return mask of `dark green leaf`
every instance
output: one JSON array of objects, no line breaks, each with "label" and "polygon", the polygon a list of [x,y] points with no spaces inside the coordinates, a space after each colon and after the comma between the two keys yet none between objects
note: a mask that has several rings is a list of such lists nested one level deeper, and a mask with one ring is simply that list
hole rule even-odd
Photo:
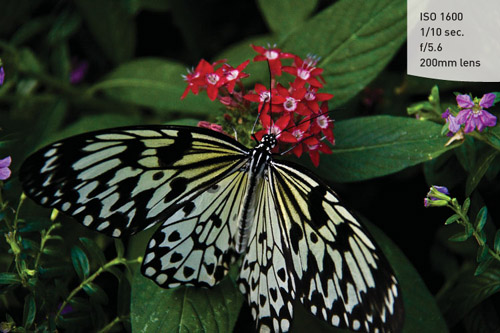
[{"label": "dark green leaf", "polygon": [[325,69],[323,75],[328,85],[329,92],[333,92],[335,96],[330,106],[337,107],[343,104],[353,97],[380,73],[405,41],[406,37],[406,2],[397,0],[370,1],[358,0],[341,0],[322,11],[292,32],[281,45],[283,50],[297,54],[304,57],[308,54],[315,54],[321,57],[318,66]]},{"label": "dark green leaf", "polygon": [[88,258],[84,251],[78,247],[77,246],[73,246],[71,250],[71,257],[73,265],[73,266],[79,277],[81,281],[82,280],[86,279],[89,275],[90,271]]},{"label": "dark green leaf", "polygon": [[0,273],[0,285],[11,284],[19,284],[21,283],[21,279],[20,278],[17,274],[13,273],[4,272]]},{"label": "dark green leaf", "polygon": [[489,143],[490,143],[497,149],[495,150],[500,150],[500,126],[496,126],[494,127],[488,128],[488,130],[485,134],[486,137]]},{"label": "dark green leaf", "polygon": [[472,192],[477,186],[489,167],[492,162],[496,157],[500,151],[494,149],[490,149],[487,153],[483,154],[477,161],[470,173],[467,179],[466,186],[466,196],[470,196]]},{"label": "dark green leaf", "polygon": [[135,60],[122,65],[112,72],[105,80],[98,83],[90,89],[92,92],[101,91],[105,94],[118,100],[152,108],[158,111],[184,111],[183,115],[188,116],[190,112],[193,115],[208,115],[220,110],[203,92],[196,96],[190,95],[184,100],[180,99],[187,85],[180,75],[187,74],[185,66],[174,62],[161,59],[148,58],[144,59]]},{"label": "dark green leaf", "polygon": [[37,17],[30,20],[21,26],[13,35],[10,41],[13,45],[19,46],[37,35],[40,35],[44,33],[53,25],[54,21],[54,16],[40,16],[42,17]]},{"label": "dark green leaf", "polygon": [[493,260],[494,259],[490,258],[485,260],[481,262],[480,262],[476,269],[474,273],[475,276],[477,276],[481,274],[492,264]]},{"label": "dark green leaf", "polygon": [[444,290],[439,293],[438,300],[440,307],[443,312],[448,323],[449,327],[453,327],[473,308],[486,299],[500,290],[500,268],[496,266],[492,265],[480,275],[474,275],[474,270],[470,268],[462,272],[453,283],[449,283]]},{"label": "dark green leaf", "polygon": [[494,245],[494,250],[496,253],[500,253],[500,229],[496,232],[495,236]]},{"label": "dark green leaf", "polygon": [[468,212],[470,207],[470,199],[471,198],[467,197],[464,202],[462,206],[462,213],[463,215],[467,215]]},{"label": "dark green leaf", "polygon": [[286,34],[299,27],[303,21],[309,17],[316,6],[318,1],[316,0],[305,1],[299,0],[279,0],[271,1],[259,0],[257,2],[269,28],[276,33]]},{"label": "dark green leaf", "polygon": [[132,57],[135,47],[135,21],[131,14],[127,12],[121,0],[108,0],[104,1],[96,0],[76,0],[75,2],[85,21],[95,39],[108,58],[116,64],[122,63]]},{"label": "dark green leaf", "polygon": [[84,237],[80,237],[82,238],[78,238],[83,245],[85,249],[90,256],[90,259],[95,262],[98,266],[102,266],[106,263],[106,259],[104,254],[101,249],[94,240]]},{"label": "dark green leaf", "polygon": [[188,287],[183,286],[175,289],[161,289],[153,282],[138,273],[134,277],[132,284],[131,322],[133,331],[170,332],[231,332],[238,317],[239,311],[243,301],[243,296],[237,287],[234,279],[227,277],[219,284],[211,289]]},{"label": "dark green leaf", "polygon": [[91,305],[88,299],[81,297],[73,297],[69,302],[70,305],[76,310],[84,312],[90,312],[92,306]]},{"label": "dark green leaf", "polygon": [[23,322],[24,328],[29,329],[32,325],[35,319],[36,313],[36,307],[35,300],[33,294],[29,294],[25,297],[24,301]]},{"label": "dark green leaf", "polygon": [[462,232],[455,234],[456,235],[450,237],[449,240],[455,242],[462,242],[468,239],[471,236],[467,233]]},{"label": "dark green leaf", "polygon": [[108,297],[105,291],[98,285],[92,282],[88,283],[83,286],[83,290],[90,296],[91,300],[91,301],[102,304],[107,304],[108,302]]},{"label": "dark green leaf", "polygon": [[491,258],[491,256],[489,253],[489,247],[486,245],[485,245],[478,248],[476,259],[478,263],[480,263]]},{"label": "dark green leaf", "polygon": [[500,332],[500,321],[498,317],[497,310],[494,300],[490,298],[485,300],[472,309],[465,317],[463,323],[465,328],[464,332]]},{"label": "dark green leaf", "polygon": [[41,218],[31,219],[26,219],[24,223],[21,225],[23,226],[18,229],[19,232],[26,232],[41,231],[41,230],[49,228],[52,223],[53,222],[48,219],[39,217]]},{"label": "dark green leaf", "polygon": [[69,274],[68,270],[68,266],[65,263],[55,264],[44,266],[40,266],[38,272],[39,270],[40,277],[46,279],[51,279],[51,278],[64,276]]},{"label": "dark green leaf", "polygon": [[140,119],[138,117],[130,116],[125,116],[113,114],[104,114],[98,115],[87,116],[68,126],[63,130],[56,133],[50,133],[52,134],[42,141],[42,144],[47,144],[51,142],[72,136],[78,134],[96,130],[109,128],[130,125],[136,125],[140,123]]},{"label": "dark green leaf", "polygon": [[131,289],[130,281],[126,278],[124,277],[119,280],[118,294],[117,297],[117,314],[124,317],[128,315],[130,312]]},{"label": "dark green leaf", "polygon": [[457,214],[455,214],[451,216],[446,220],[445,225],[448,225],[453,223],[459,220],[460,218],[461,217]]},{"label": "dark green leaf", "polygon": [[62,11],[58,16],[52,26],[51,29],[47,35],[47,38],[50,44],[53,45],[65,41],[75,33],[81,25],[82,21],[81,17],[73,11]]},{"label": "dark green leaf", "polygon": [[486,223],[488,214],[486,205],[485,207],[484,205],[480,210],[476,217],[475,225],[476,227],[476,231],[478,232],[482,231]]},{"label": "dark green leaf", "polygon": [[363,180],[390,174],[411,166],[436,158],[450,148],[444,146],[448,138],[439,136],[440,125],[426,121],[421,121],[410,118],[386,116],[372,116],[352,119],[336,122],[334,131],[336,140],[332,155],[322,155],[318,169],[318,173],[324,177],[337,182],[346,182]]},{"label": "dark green leaf", "polygon": [[476,161],[476,147],[474,139],[470,136],[466,136],[461,145],[454,150],[454,152],[460,164],[466,172],[470,173],[474,166]]}]

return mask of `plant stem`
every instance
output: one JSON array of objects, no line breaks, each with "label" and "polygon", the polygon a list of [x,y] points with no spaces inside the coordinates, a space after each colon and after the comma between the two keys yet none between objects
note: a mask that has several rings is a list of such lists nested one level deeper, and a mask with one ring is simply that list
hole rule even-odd
[{"label": "plant stem", "polygon": [[122,318],[119,316],[117,316],[114,320],[109,323],[104,327],[97,332],[100,333],[106,333],[110,331],[112,327],[122,321]]}]

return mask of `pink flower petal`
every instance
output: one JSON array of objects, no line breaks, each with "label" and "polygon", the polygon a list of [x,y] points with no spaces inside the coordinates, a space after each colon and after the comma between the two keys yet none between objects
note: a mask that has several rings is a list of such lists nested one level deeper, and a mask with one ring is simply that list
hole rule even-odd
[{"label": "pink flower petal", "polygon": [[4,157],[6,158],[0,160],[0,168],[2,168],[9,167],[11,163],[11,158],[9,155],[8,157]]},{"label": "pink flower petal", "polygon": [[486,93],[488,94],[484,94],[479,103],[480,106],[484,108],[488,108],[492,106],[495,100],[496,96],[495,94],[491,93]]},{"label": "pink flower petal", "polygon": [[457,103],[459,107],[464,108],[469,108],[474,106],[474,104],[469,95],[458,95],[456,98]]},{"label": "pink flower petal", "polygon": [[5,180],[9,178],[11,174],[11,170],[6,167],[4,168],[0,168],[0,180]]},{"label": "pink flower petal", "polygon": [[495,116],[488,112],[484,110],[482,110],[479,116],[482,122],[485,126],[492,127],[496,125],[497,119]]}]

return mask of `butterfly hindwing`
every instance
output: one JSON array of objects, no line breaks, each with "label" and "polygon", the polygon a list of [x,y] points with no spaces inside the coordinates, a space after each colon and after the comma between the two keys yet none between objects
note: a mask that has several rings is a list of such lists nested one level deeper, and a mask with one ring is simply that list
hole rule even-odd
[{"label": "butterfly hindwing", "polygon": [[118,237],[145,229],[169,217],[176,209],[238,168],[246,157],[248,149],[226,136],[206,129],[177,126],[153,126],[149,125],[105,130],[83,134],[60,141],[43,148],[29,157],[21,167],[20,178],[26,194],[36,202],[42,205],[56,208],[73,217],[86,226],[111,236]]},{"label": "butterfly hindwing", "polygon": [[289,243],[280,212],[276,205],[276,200],[270,182],[264,181],[260,192],[256,210],[253,232],[250,237],[248,246],[241,267],[239,282],[241,291],[247,295],[252,315],[256,321],[257,332],[270,331],[289,331],[293,314],[293,301],[295,297],[295,291],[294,278],[292,272],[293,266],[291,262]]},{"label": "butterfly hindwing", "polygon": [[402,328],[403,306],[399,285],[387,261],[365,229],[342,204],[331,189],[305,168],[286,162],[273,161],[269,179],[277,197],[277,208],[287,230],[296,282],[297,296],[311,313],[335,326],[355,330],[387,332],[397,332]]},{"label": "butterfly hindwing", "polygon": [[163,224],[154,234],[149,242],[142,268],[142,273],[164,288],[171,288],[181,285],[191,285],[209,287],[213,286],[221,280],[227,273],[233,252],[234,245],[233,236],[236,232],[238,213],[242,198],[241,194],[247,184],[248,176],[245,172],[236,171],[226,177],[185,204],[166,220]]}]

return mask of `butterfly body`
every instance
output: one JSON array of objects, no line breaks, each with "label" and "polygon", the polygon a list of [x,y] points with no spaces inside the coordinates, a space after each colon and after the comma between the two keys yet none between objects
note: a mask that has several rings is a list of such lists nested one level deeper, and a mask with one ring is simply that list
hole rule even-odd
[{"label": "butterfly body", "polygon": [[275,135],[265,135],[255,148],[249,149],[224,134],[201,128],[165,125],[127,127],[86,133],[51,144],[30,156],[21,167],[20,177],[26,194],[41,205],[57,208],[88,227],[114,237],[119,237],[161,224],[148,243],[141,272],[162,287],[171,288],[183,285],[210,287],[218,283],[226,274],[234,252],[242,254],[242,263],[238,283],[246,295],[258,330],[288,331],[293,317],[293,303],[296,298],[314,315],[334,326],[370,332],[397,332],[402,328],[403,306],[398,282],[384,257],[367,231],[345,207],[330,188],[311,172],[297,164],[277,160],[271,152],[276,143]]}]

